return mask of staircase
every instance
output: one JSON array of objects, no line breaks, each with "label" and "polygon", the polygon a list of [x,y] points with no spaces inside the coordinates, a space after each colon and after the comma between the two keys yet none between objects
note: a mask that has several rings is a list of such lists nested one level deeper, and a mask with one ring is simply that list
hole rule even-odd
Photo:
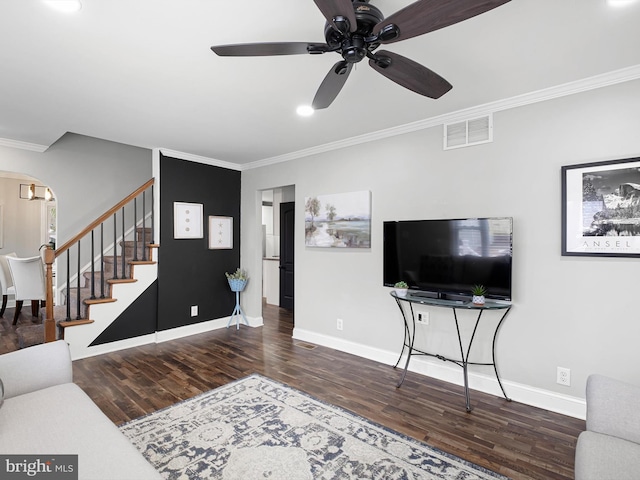
[{"label": "staircase", "polygon": [[[102,215],[65,244],[55,250],[48,248],[45,252],[47,298],[44,323],[44,338],[47,343],[63,337],[70,345],[73,357],[84,356],[82,352],[88,348],[93,340],[112,323],[123,310],[157,277],[156,253],[158,245],[154,244],[153,179],[151,179]],[[54,306],[53,276],[53,264],[57,259],[57,270],[66,279],[63,285],[59,285],[59,305]],[[136,285],[141,280],[142,285]]]},{"label": "staircase", "polygon": [[135,265],[153,265],[154,252],[157,247],[153,242],[151,228],[137,227],[135,232],[136,240],[126,240],[118,242],[120,253],[116,255],[105,255],[101,258],[102,265],[93,265],[93,273],[90,268],[86,268],[81,275],[80,286],[69,286],[68,291],[64,287],[61,292],[61,305],[54,307],[54,319],[59,329],[57,338],[64,338],[65,328],[92,323],[90,312],[92,305],[98,305],[118,301],[113,295],[113,285],[133,283],[138,281],[133,275]]}]

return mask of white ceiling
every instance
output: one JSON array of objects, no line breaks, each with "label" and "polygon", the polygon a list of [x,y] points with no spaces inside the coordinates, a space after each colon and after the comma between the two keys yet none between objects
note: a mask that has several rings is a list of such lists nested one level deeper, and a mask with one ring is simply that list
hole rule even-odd
[{"label": "white ceiling", "polygon": [[[298,41],[323,42],[324,19],[312,0],[82,0],[83,8],[76,14],[62,14],[47,7],[42,0],[1,0],[0,13],[0,145],[49,146],[67,131],[147,148],[159,147],[238,164],[271,160],[322,146],[439,117],[447,114],[599,76],[595,84],[640,76],[640,2],[613,10],[605,0],[515,0],[482,15],[435,32],[384,47],[431,68],[453,84],[454,89],[437,101],[414,94],[374,72],[365,60],[356,66],[342,92],[330,107],[304,119],[294,113],[299,104],[309,104],[329,68],[340,58],[337,54],[234,58],[217,56],[210,51],[210,45],[270,41]],[[412,2],[408,0],[371,0],[387,16]]]}]

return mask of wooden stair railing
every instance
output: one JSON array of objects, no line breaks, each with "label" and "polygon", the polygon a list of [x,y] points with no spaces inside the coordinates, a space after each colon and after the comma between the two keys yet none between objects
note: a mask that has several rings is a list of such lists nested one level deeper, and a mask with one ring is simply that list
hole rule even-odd
[{"label": "wooden stair railing", "polygon": [[[46,268],[46,297],[44,329],[45,333],[45,342],[56,341],[56,322],[54,316],[53,264],[63,253],[67,252],[67,291],[66,295],[67,313],[70,307],[70,287],[69,250],[76,244],[78,249],[77,282],[77,323],[87,323],[88,319],[80,319],[80,279],[82,275],[80,265],[80,241],[91,234],[91,297],[94,303],[99,303],[94,294],[95,273],[94,268],[95,261],[94,252],[94,230],[100,226],[100,256],[101,262],[100,271],[104,271],[104,252],[102,232],[104,223],[109,219],[113,217],[113,250],[114,278],[105,282],[116,283],[127,282],[126,276],[125,253],[124,255],[126,230],[125,219],[125,207],[133,203],[133,220],[132,224],[134,241],[134,258],[132,263],[153,263],[146,258],[147,247],[158,247],[153,244],[154,233],[154,223],[153,192],[154,179],[152,178],[88,225],[80,232],[55,250],[48,246],[44,253],[44,260]],[[137,214],[137,198],[142,195],[142,248],[143,256],[142,261],[138,261],[137,229],[139,224]],[[118,280],[117,232],[118,226],[116,216],[121,210],[121,244],[122,278]],[[146,221],[147,209],[150,213],[150,241],[147,241],[147,232]],[[149,188],[151,193],[150,208],[146,209],[146,192]],[[103,273],[101,276],[101,289],[104,289]],[[65,323],[70,324],[69,312]],[[104,298],[103,290],[100,298]]]}]

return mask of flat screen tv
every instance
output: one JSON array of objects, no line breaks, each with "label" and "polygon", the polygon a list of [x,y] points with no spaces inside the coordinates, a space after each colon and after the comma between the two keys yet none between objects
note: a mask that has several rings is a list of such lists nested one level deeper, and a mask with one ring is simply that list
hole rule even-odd
[{"label": "flat screen tv", "polygon": [[511,301],[512,267],[512,217],[496,218],[485,218],[391,221],[384,221],[383,272],[384,286],[392,286],[399,281],[406,281],[412,293],[437,298],[451,298],[470,297],[472,285],[481,284],[487,288],[486,298]]}]

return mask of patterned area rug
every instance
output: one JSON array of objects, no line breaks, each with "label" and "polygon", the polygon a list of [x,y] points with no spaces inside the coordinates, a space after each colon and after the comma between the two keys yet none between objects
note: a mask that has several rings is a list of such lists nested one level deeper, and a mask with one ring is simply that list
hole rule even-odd
[{"label": "patterned area rug", "polygon": [[379,479],[384,480],[445,479],[485,480],[504,477],[378,425],[333,405],[327,404],[280,383],[256,374],[245,378],[122,425],[120,429],[166,479],[283,480]]}]

